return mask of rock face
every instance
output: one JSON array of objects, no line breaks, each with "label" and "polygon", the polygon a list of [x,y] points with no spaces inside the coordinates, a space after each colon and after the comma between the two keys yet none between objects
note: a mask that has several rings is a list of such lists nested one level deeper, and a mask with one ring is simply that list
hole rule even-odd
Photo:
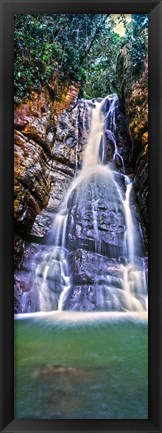
[{"label": "rock face", "polygon": [[[101,252],[106,254],[106,250],[110,257],[113,249],[113,255],[119,255],[120,250],[122,251],[123,240],[124,236],[125,222],[124,209],[113,178],[106,176],[104,176],[100,175],[93,175],[87,180],[83,181],[81,185],[75,190],[69,200],[69,217],[68,224],[69,228],[67,238],[68,236],[67,242],[69,249],[75,249],[78,245],[87,249],[90,244],[92,250]],[[121,188],[125,191],[123,176],[117,175],[120,180]]]},{"label": "rock face", "polygon": [[16,224],[16,228],[20,228],[25,231],[29,230],[31,227],[35,217],[48,202],[48,195],[50,188],[50,183],[46,174],[48,167],[49,158],[42,147],[34,141],[28,138],[22,132],[15,130],[15,161],[14,165],[15,171],[15,210],[14,215]]},{"label": "rock face", "polygon": [[[134,189],[137,197],[140,210],[144,220],[145,226],[148,227],[148,212],[147,214],[148,206],[148,53],[148,35],[146,29],[143,33],[143,37],[145,42],[146,53],[142,68],[138,73],[134,74],[133,80],[129,78],[132,77],[132,60],[130,54],[131,50],[123,47],[119,56],[117,67],[117,78],[118,94],[120,99],[122,110],[126,119],[126,123],[131,142],[130,166],[135,174],[134,185]],[[145,230],[144,238],[147,245],[147,234]]]},{"label": "rock face", "polygon": [[[51,200],[50,196],[51,186],[55,191],[55,199],[52,200],[52,206],[57,208],[61,200],[64,193],[65,186],[67,187],[74,172],[73,168],[68,166],[67,163],[71,158],[71,148],[67,160],[66,155],[69,149],[64,142],[65,149],[64,156],[61,160],[57,158],[54,149],[54,144],[56,136],[56,125],[59,114],[65,109],[69,108],[77,95],[79,90],[77,85],[69,87],[64,86],[60,91],[59,97],[60,101],[53,99],[52,89],[55,90],[55,83],[52,83],[50,89],[43,88],[41,92],[31,92],[30,98],[20,104],[15,108],[14,127],[15,128],[14,135],[15,142],[14,149],[14,207],[15,233],[22,237],[26,236],[31,230],[36,217],[49,203],[49,210],[51,206]],[[19,248],[17,248],[17,236],[15,239],[15,261],[17,265],[21,257]],[[36,225],[35,232],[39,233],[39,221]],[[23,245],[21,241],[21,252]]]},{"label": "rock face", "polygon": [[[90,101],[86,101],[81,99],[77,103],[72,106],[72,108],[61,113],[58,119],[56,137],[53,150],[53,155],[54,159],[61,161],[66,161],[68,165],[73,167],[75,170],[79,167],[82,162],[83,158],[83,153],[87,139],[88,134],[90,126],[89,121],[89,110],[94,104]],[[66,142],[66,148],[64,147]]]}]

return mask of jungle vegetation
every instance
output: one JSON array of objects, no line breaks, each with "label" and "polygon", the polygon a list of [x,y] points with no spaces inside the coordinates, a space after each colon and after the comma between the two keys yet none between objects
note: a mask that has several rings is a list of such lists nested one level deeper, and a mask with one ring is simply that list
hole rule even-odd
[{"label": "jungle vegetation", "polygon": [[[46,15],[16,14],[14,26],[14,89],[15,101],[18,102],[29,95],[31,89],[40,90],[42,86],[48,84],[53,76],[57,76],[60,81],[71,83],[79,83],[81,90],[81,95],[86,98],[92,98],[112,93],[116,91],[116,78],[115,73],[117,60],[121,48],[125,45],[130,52],[132,58],[133,72],[136,76],[142,67],[145,53],[144,31],[147,26],[147,15],[141,14],[132,15],[132,19],[129,23],[124,14],[114,19],[114,15],[98,14],[64,14]],[[125,29],[125,34],[122,36],[116,32],[116,24],[117,20],[121,21]]]}]

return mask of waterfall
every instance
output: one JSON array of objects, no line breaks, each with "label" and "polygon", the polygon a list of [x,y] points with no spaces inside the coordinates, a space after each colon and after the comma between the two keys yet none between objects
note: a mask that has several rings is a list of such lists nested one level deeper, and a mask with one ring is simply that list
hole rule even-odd
[{"label": "waterfall", "polygon": [[78,117],[80,116],[76,115],[75,122],[75,131],[76,147],[76,155],[75,168],[77,171],[78,167],[78,157],[79,141],[79,124]]},{"label": "waterfall", "polygon": [[[131,205],[132,183],[125,173],[124,163],[116,143],[116,127],[115,112],[118,102],[117,95],[111,95],[101,100],[93,101],[92,107],[88,106],[86,111],[89,115],[90,130],[83,158],[82,169],[76,173],[68,190],[59,211],[55,217],[52,232],[53,245],[45,256],[43,261],[37,267],[34,282],[34,286],[38,292],[40,310],[45,311],[55,309],[61,310],[106,311],[142,311],[147,309],[147,289],[145,273],[145,262],[142,256],[142,251],[137,240],[139,236],[132,212]],[[77,153],[79,144],[78,127],[78,120],[76,117],[75,128],[75,135],[77,143],[76,150],[76,170],[78,165]],[[123,173],[116,172],[116,157],[121,159]],[[86,121],[84,117],[83,122],[85,127]]]},{"label": "waterfall", "polygon": [[103,137],[104,131],[104,122],[103,115],[101,109],[101,107],[103,103],[96,102],[96,108],[92,112],[91,124],[91,128],[87,145],[85,150],[83,164],[83,170],[85,174],[88,172],[89,167],[95,167],[99,162],[99,153],[101,141]]},{"label": "waterfall", "polygon": [[127,253],[128,258],[133,264],[134,259],[135,251],[134,253],[135,235],[135,231],[132,216],[130,205],[130,197],[132,186],[131,182],[130,182],[128,177],[125,177],[126,181],[126,191],[124,203],[126,220],[125,242],[127,250]]},{"label": "waterfall", "polygon": [[113,157],[113,161],[117,162],[116,161],[116,159],[119,159],[121,163],[123,172],[124,174],[125,172],[124,162],[122,156],[120,155],[116,141],[116,127],[115,112],[118,101],[117,95],[113,95],[109,98],[111,99],[107,98],[109,103],[109,105],[105,118],[105,128],[108,139],[111,141],[114,147]]}]

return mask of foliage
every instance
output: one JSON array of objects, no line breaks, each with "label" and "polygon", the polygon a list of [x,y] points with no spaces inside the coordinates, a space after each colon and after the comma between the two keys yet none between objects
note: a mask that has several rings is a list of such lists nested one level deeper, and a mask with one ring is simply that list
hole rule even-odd
[{"label": "foliage", "polygon": [[145,60],[147,48],[146,30],[148,27],[148,15],[144,14],[137,14],[132,15],[132,19],[129,23],[125,15],[121,14],[118,18],[118,22],[123,24],[125,31],[125,35],[121,37],[116,33],[114,27],[116,23],[112,14],[106,21],[99,38],[95,40],[92,48],[87,58],[87,78],[84,84],[85,96],[90,97],[103,96],[117,91],[116,87],[116,66],[121,47],[126,46],[128,52],[131,60],[131,70],[130,85],[132,85],[133,81],[139,76]]},{"label": "foliage", "polygon": [[146,14],[132,14],[132,20],[133,28],[133,32],[135,37],[140,33],[146,28],[148,27],[148,15]]},{"label": "foliage", "polygon": [[15,17],[15,41],[14,50],[15,54],[14,71],[15,96],[20,99],[29,94],[31,85],[36,89],[41,88],[42,84],[50,81],[51,76],[55,73],[64,80],[68,80],[78,82],[84,82],[86,75],[85,67],[82,67],[86,55],[91,46],[94,37],[104,25],[106,15],[94,14],[79,14],[41,15],[16,14]]},{"label": "foliage", "polygon": [[146,45],[145,34],[144,29],[148,28],[148,15],[144,14],[134,14],[133,16],[132,14],[133,30],[133,36],[132,51],[132,55],[133,69],[135,74],[139,74],[143,66],[144,61],[146,54],[147,47]]},{"label": "foliage", "polygon": [[132,79],[135,77],[139,76],[143,67],[144,61],[146,56],[147,48],[147,42],[146,37],[148,26],[148,15],[146,14],[132,14],[132,21],[128,24],[126,24],[124,20],[125,32],[125,34],[124,43],[127,48],[127,49],[130,54],[132,65]]},{"label": "foliage", "polygon": [[114,25],[114,20],[110,18],[106,22],[104,28],[100,37],[96,39],[87,57],[87,78],[83,86],[84,91],[87,98],[97,97],[99,96],[103,97],[107,94],[114,93],[116,90],[116,65],[118,56],[121,48],[122,38],[118,34],[113,31]]},{"label": "foliage", "polygon": [[32,87],[36,90],[40,90],[43,84],[48,84],[53,77],[57,76],[60,81],[65,82],[75,82],[79,83],[82,89],[84,97],[91,98],[105,95],[116,91],[115,73],[117,60],[122,44],[129,46],[131,41],[132,45],[131,52],[133,68],[135,73],[141,68],[145,53],[145,44],[140,30],[145,28],[147,24],[146,15],[133,15],[131,24],[129,25],[123,14],[120,16],[126,31],[125,37],[121,38],[114,30],[115,22],[112,15],[100,14],[64,14],[44,15],[15,14],[14,41],[14,76],[15,100],[18,101],[29,95]]}]

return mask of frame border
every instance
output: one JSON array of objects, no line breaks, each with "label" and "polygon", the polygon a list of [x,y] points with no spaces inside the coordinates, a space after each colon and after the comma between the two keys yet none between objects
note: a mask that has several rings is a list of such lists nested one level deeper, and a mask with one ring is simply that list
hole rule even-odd
[{"label": "frame border", "polygon": [[[1,61],[0,100],[2,101],[0,114],[2,127],[1,134],[0,163],[0,191],[2,199],[2,205],[0,209],[0,222],[2,220],[0,236],[2,240],[0,247],[0,275],[2,289],[0,295],[0,316],[1,324],[0,328],[1,356],[0,382],[1,384],[0,429],[2,433],[22,432],[45,433],[50,431],[62,433],[69,431],[84,433],[99,431],[100,433],[111,432],[123,432],[136,433],[149,432],[160,433],[162,429],[162,418],[160,414],[160,403],[162,392],[162,378],[160,368],[160,359],[162,363],[161,323],[162,307],[160,288],[162,284],[162,274],[159,260],[162,256],[162,199],[161,195],[162,179],[162,146],[160,146],[160,136],[162,136],[162,127],[160,121],[162,113],[162,22],[162,0],[125,0],[121,2],[117,0],[103,0],[99,2],[95,0],[73,0],[69,1],[65,0],[57,1],[53,0],[30,0],[26,1],[18,0],[0,0],[1,36],[0,41]],[[13,95],[13,16],[16,13],[149,13],[149,134],[151,145],[149,151],[149,196],[150,200],[149,207],[149,340],[149,416],[148,420],[14,420],[13,407],[13,351],[14,347],[13,330],[13,252],[12,242],[13,236]]]}]

